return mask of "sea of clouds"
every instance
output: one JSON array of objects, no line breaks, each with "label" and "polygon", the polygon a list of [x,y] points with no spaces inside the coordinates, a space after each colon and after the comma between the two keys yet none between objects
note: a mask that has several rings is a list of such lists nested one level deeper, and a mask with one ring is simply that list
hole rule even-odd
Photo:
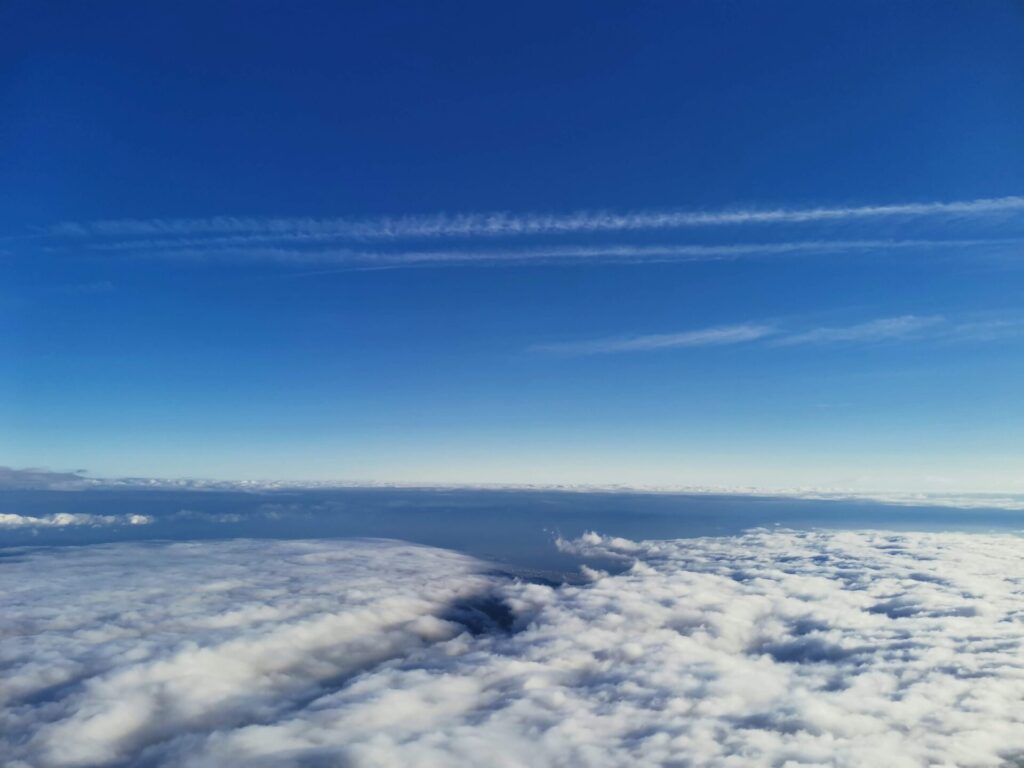
[{"label": "sea of clouds", "polygon": [[1008,534],[758,531],[730,537],[636,542],[590,534],[558,545],[614,573],[587,567],[584,584],[555,586],[517,580],[459,553],[391,541],[125,543],[46,549],[7,549],[0,558],[0,754],[9,766],[577,766],[691,765],[994,766],[1022,760],[1024,749],[1024,539]]}]

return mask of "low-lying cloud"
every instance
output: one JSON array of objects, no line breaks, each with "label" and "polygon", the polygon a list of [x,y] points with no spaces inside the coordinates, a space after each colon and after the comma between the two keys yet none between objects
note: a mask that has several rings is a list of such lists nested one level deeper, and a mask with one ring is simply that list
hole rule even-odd
[{"label": "low-lying cloud", "polygon": [[[379,489],[431,492],[436,491],[515,491],[523,493],[553,491],[572,493],[634,493],[786,498],[828,501],[866,501],[889,505],[965,509],[1024,511],[1024,496],[1015,490],[1000,492],[928,491],[904,492],[828,487],[769,488],[753,486],[729,486],[669,484],[579,483],[535,484],[463,482],[439,483],[346,480],[251,480],[237,481],[196,478],[102,477],[81,478],[77,486],[59,486],[61,473],[50,473],[39,470],[22,470],[0,467],[0,490],[24,489],[39,490],[151,490],[161,492],[241,492],[258,494],[280,492]],[[298,504],[266,503],[254,512],[222,512],[185,508],[172,512],[159,511],[149,520],[155,524],[167,521],[230,524],[255,519],[274,520],[315,515],[325,510]],[[32,483],[22,480],[12,486],[4,483],[5,474],[19,477],[27,473],[35,477]],[[995,323],[979,324],[989,326],[1001,325]],[[34,517],[17,515],[20,519]]]},{"label": "low-lying cloud", "polygon": [[78,526],[86,526],[90,527],[105,526],[146,525],[154,521],[151,516],[137,514],[117,515],[100,515],[84,513],[58,513],[41,516],[24,515],[12,513],[0,513],[0,529],[7,528],[46,528]]},{"label": "low-lying cloud", "polygon": [[396,543],[240,542],[100,545],[52,550],[8,551],[0,564],[6,588],[2,597],[5,635],[1,650],[0,753],[25,765],[50,766],[182,763],[203,752],[204,742],[214,734],[257,723],[271,723],[310,706],[349,677],[389,658],[406,656],[424,645],[454,638],[464,627],[440,617],[455,604],[491,587],[478,562],[454,553]]},{"label": "low-lying cloud", "polygon": [[[393,542],[254,542],[113,545],[5,552],[0,569],[10,587],[0,596],[5,636],[0,657],[3,695],[0,750],[22,766],[143,765],[203,766],[586,765],[998,765],[1024,755],[1024,564],[1024,540],[1013,535],[757,531],[733,537],[636,543],[592,534],[559,545],[598,565],[618,561],[627,569],[615,575],[590,567],[590,584],[557,587],[514,581],[489,573],[485,564],[451,552]],[[45,569],[47,580],[27,578]]]}]

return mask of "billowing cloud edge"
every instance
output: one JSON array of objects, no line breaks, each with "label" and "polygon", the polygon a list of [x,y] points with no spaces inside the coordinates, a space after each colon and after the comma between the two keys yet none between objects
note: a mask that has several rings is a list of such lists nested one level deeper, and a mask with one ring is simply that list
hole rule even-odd
[{"label": "billowing cloud edge", "polygon": [[[221,765],[568,765],[616,766],[671,763],[709,765],[999,765],[1024,755],[1024,630],[1024,539],[1014,535],[760,530],[728,537],[638,542],[591,533],[558,546],[589,561],[589,584],[554,587],[498,577],[484,563],[452,552],[388,541],[125,544],[2,552],[0,568],[13,588],[0,596],[8,634],[0,652],[6,704],[0,706],[0,747],[20,766],[166,765],[193,768]],[[614,575],[599,566],[618,561]]]}]

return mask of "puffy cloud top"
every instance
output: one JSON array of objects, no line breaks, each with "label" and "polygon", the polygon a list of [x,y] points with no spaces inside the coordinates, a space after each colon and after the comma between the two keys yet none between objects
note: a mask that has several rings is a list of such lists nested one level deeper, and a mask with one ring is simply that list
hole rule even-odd
[{"label": "puffy cloud top", "polygon": [[615,575],[588,568],[589,583],[556,587],[513,581],[489,573],[486,565],[452,552],[392,542],[233,542],[94,546],[69,549],[8,551],[0,564],[7,590],[0,599],[3,752],[26,765],[310,766],[731,765],[998,765],[1024,756],[1024,541],[1012,535],[754,531],[743,536],[639,543],[592,534],[561,545],[586,557],[620,558],[628,569]]},{"label": "puffy cloud top", "polygon": [[81,513],[58,513],[42,516],[31,516],[12,513],[0,513],[0,528],[46,528],[76,526],[105,526],[146,525],[153,522],[153,517],[138,514],[122,515],[100,515]]}]

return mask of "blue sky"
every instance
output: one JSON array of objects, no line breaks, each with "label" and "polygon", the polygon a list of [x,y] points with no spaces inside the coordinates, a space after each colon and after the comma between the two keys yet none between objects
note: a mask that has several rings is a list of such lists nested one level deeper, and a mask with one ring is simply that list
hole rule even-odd
[{"label": "blue sky", "polygon": [[0,464],[122,475],[303,479],[854,487],[867,490],[1024,490],[1024,63],[1022,6],[1010,3],[800,2],[477,4],[110,3],[85,5],[9,2],[0,16]]}]

